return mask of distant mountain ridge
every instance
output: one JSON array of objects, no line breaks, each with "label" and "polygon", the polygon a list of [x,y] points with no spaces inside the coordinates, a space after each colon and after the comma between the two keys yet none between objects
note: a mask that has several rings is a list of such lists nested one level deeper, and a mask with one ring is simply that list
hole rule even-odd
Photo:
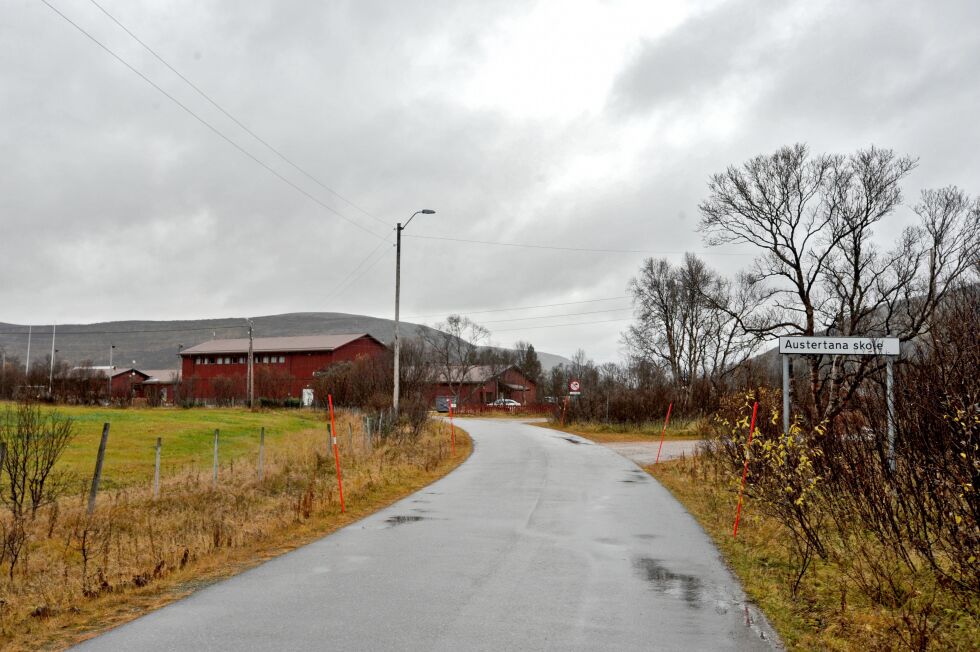
[{"label": "distant mountain ridge", "polygon": [[[56,329],[55,346],[58,358],[77,364],[87,360],[96,365],[108,365],[110,345],[114,345],[113,365],[120,366],[134,365],[140,368],[163,369],[178,367],[178,348],[187,348],[211,339],[248,337],[246,318],[215,319],[163,321],[141,320],[102,322],[90,324],[59,324]],[[303,312],[252,317],[255,337],[265,337],[351,333],[367,333],[387,344],[394,339],[394,320],[353,314],[325,312]],[[8,356],[24,360],[27,353],[27,326],[0,322],[0,346]],[[47,359],[52,347],[52,326],[36,326],[32,328],[31,353],[32,364]],[[545,372],[558,364],[571,363],[568,359],[558,355],[537,351],[538,356]],[[420,324],[400,322],[401,337],[413,337],[431,328]]]}]

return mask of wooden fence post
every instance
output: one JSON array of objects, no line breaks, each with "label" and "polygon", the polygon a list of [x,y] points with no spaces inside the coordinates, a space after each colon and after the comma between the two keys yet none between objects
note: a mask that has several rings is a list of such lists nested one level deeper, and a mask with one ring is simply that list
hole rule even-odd
[{"label": "wooden fence post", "polygon": [[109,422],[104,422],[100,445],[98,451],[96,465],[89,496],[87,514],[91,515],[94,513],[96,498],[101,478],[105,453],[110,426]]},{"label": "wooden fence post", "polygon": [[258,462],[258,480],[262,482],[263,476],[263,470],[264,448],[264,440],[265,436],[264,427],[262,427],[260,433],[260,440]]},{"label": "wooden fence post", "polygon": [[213,470],[213,488],[217,489],[218,479],[218,462],[219,440],[219,429],[215,429],[214,434]]},{"label": "wooden fence post", "polygon": [[161,458],[162,437],[158,437],[156,442],[155,455],[155,468],[153,490],[153,496],[154,500],[159,499],[160,468]]}]

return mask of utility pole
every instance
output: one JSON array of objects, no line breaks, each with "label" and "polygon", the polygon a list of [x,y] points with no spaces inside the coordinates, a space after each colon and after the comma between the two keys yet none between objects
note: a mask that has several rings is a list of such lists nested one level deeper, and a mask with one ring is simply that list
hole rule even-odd
[{"label": "utility pole", "polygon": [[29,325],[28,341],[27,346],[27,352],[25,372],[25,381],[29,386],[30,353],[31,345],[31,340],[32,326]]},{"label": "utility pole", "polygon": [[52,342],[50,363],[49,376],[49,394],[53,393],[52,392],[53,378],[53,373],[54,363],[56,351],[55,347],[56,333],[56,325],[52,325]]},{"label": "utility pole", "polygon": [[400,280],[401,236],[403,228],[400,222],[396,225],[396,276],[395,299],[394,341],[393,384],[393,410],[396,417],[399,411],[400,379],[400,349],[399,326]]},{"label": "utility pole", "polygon": [[393,401],[393,410],[394,416],[396,419],[399,411],[400,379],[400,346],[399,327],[400,281],[401,234],[416,215],[421,214],[435,214],[433,209],[423,209],[413,213],[404,226],[397,222],[396,231],[396,276],[395,299],[394,344]]},{"label": "utility pole", "polygon": [[110,343],[109,358],[108,381],[108,399],[111,404],[112,396],[112,389],[113,367],[112,361],[113,357],[113,352],[116,347]]},{"label": "utility pole", "polygon": [[248,323],[249,344],[247,366],[247,387],[249,408],[254,410],[254,357],[253,334],[253,323],[249,318]]}]

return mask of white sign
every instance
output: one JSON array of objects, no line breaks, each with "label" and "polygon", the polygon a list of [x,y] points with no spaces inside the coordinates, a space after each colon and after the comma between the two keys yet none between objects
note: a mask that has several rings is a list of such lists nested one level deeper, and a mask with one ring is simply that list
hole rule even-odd
[{"label": "white sign", "polygon": [[897,356],[900,352],[900,342],[899,338],[885,337],[878,338],[868,337],[834,337],[802,336],[787,336],[779,338],[779,353],[784,354],[821,355],[882,355]]}]

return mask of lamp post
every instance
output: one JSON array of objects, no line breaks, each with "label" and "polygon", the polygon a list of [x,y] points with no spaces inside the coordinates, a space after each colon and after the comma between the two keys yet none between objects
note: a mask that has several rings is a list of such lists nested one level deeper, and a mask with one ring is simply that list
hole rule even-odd
[{"label": "lamp post", "polygon": [[49,374],[49,384],[48,393],[52,394],[54,364],[57,351],[55,347],[56,339],[56,325],[52,325],[52,340],[50,361]]},{"label": "lamp post", "polygon": [[393,408],[396,418],[399,410],[400,352],[399,323],[400,281],[401,234],[416,215],[421,214],[431,215],[436,212],[431,209],[423,209],[413,213],[405,224],[398,223],[396,227],[396,277],[395,300],[394,345],[393,399]]},{"label": "lamp post", "polygon": [[55,359],[60,350],[53,348],[52,351],[50,368],[49,373],[49,383],[48,392],[51,396],[53,392],[53,374],[55,363]]}]

